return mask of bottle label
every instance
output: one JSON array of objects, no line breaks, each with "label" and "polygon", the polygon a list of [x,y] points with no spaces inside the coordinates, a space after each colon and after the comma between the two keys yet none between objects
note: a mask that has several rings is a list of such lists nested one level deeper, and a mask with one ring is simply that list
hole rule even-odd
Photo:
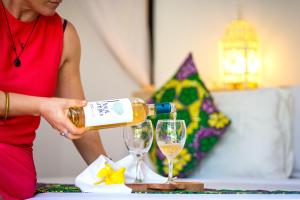
[{"label": "bottle label", "polygon": [[116,100],[111,100],[92,102],[88,102],[88,104],[84,107],[85,121],[85,126],[89,127],[94,126],[106,125],[111,124],[124,123],[133,121],[133,111],[131,103],[129,99],[114,99]]}]

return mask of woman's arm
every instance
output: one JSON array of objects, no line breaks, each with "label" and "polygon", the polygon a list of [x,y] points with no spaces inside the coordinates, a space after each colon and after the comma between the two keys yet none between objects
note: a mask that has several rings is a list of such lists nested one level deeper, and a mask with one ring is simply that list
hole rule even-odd
[{"label": "woman's arm", "polygon": [[[11,93],[9,93],[9,116],[28,115],[40,115],[40,105],[42,101],[46,99],[47,98],[40,97],[36,97]],[[5,93],[2,91],[0,91],[0,116],[4,116],[5,109],[6,99]]]},{"label": "woman's arm", "polygon": [[[71,123],[67,116],[68,108],[75,106],[84,106],[86,101],[60,98],[54,98],[38,97],[32,96],[13,93],[9,93],[9,108],[8,117],[18,116],[23,115],[32,115],[41,116],[45,118],[51,125],[55,129],[59,132],[72,132],[71,138],[78,138],[86,131],[85,128],[78,128]],[[0,90],[0,116],[4,116],[6,100],[4,92]]]},{"label": "woman's arm", "polygon": [[[57,96],[59,97],[77,99],[85,99],[80,77],[80,43],[79,38],[74,26],[70,23],[68,23],[64,35],[64,44],[63,52],[62,61],[59,73],[57,91]],[[84,136],[77,140],[73,140],[73,142],[87,164],[89,164],[95,160],[100,154],[106,154],[100,139],[98,131],[89,131],[88,134],[84,134]]]}]

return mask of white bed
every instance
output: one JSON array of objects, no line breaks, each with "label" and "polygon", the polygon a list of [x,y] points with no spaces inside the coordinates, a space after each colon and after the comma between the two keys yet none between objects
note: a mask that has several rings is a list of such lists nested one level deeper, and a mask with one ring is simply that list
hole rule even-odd
[{"label": "white bed", "polygon": [[[278,190],[293,191],[300,191],[300,86],[296,86],[282,89],[275,88],[250,91],[212,93],[216,102],[222,111],[229,115],[233,121],[232,130],[228,132],[206,160],[202,163],[190,179],[199,180],[205,183],[205,188],[214,189],[243,190],[261,190],[274,191]],[[75,199],[79,198],[98,199],[173,199],[285,199],[300,199],[300,194],[290,194],[286,195],[278,194],[249,194],[217,195],[213,194],[185,195],[174,194],[170,195],[138,194],[123,195],[119,194],[105,195],[101,194],[67,193],[47,193],[38,195],[33,199]],[[39,182],[56,183],[74,183],[74,178],[61,178],[44,179],[40,179]],[[255,118],[257,109],[268,111],[268,113],[263,113],[263,117]],[[244,131],[247,136],[239,136],[237,142],[235,134],[240,134]]]}]

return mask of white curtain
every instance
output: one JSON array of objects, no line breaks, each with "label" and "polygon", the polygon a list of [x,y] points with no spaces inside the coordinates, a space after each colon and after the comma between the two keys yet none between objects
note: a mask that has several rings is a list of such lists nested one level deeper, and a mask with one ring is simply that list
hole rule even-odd
[{"label": "white curtain", "polygon": [[91,24],[99,35],[103,40],[112,54],[129,76],[142,88],[146,88],[150,85],[149,66],[149,46],[148,19],[148,7],[147,0],[79,0],[83,10],[87,15],[87,19]]}]

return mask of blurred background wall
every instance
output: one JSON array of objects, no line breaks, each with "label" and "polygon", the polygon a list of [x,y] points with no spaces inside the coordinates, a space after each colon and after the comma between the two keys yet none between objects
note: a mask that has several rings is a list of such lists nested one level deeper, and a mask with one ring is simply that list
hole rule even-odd
[{"label": "blurred background wall", "polygon": [[155,76],[157,85],[161,85],[173,72],[189,51],[193,52],[194,58],[199,71],[210,89],[219,84],[220,78],[218,69],[218,43],[226,28],[232,20],[237,19],[237,11],[238,3],[240,2],[243,18],[252,24],[257,32],[261,43],[262,65],[262,86],[271,86],[299,84],[300,60],[299,56],[300,48],[300,24],[299,15],[300,1],[296,0],[214,0],[207,1],[200,0],[160,0],[156,2],[155,29],[155,34],[156,38],[155,43],[155,64],[156,72]]},{"label": "blurred background wall", "polygon": [[[155,0],[155,79],[157,88],[163,84],[176,70],[188,53],[192,52],[200,74],[210,89],[219,84],[218,59],[218,42],[224,32],[226,26],[237,17],[237,0]],[[300,30],[300,0],[253,0],[249,1],[243,0],[241,4],[243,17],[255,27],[261,41],[263,61],[263,86],[276,86],[300,84],[299,76],[300,72],[300,40],[299,36]],[[64,0],[58,12],[74,24],[81,38],[82,52],[81,66],[82,80],[87,100],[95,100],[128,97],[135,91],[139,90],[138,86],[121,68],[104,44],[102,40],[87,21],[86,16],[78,2],[83,0]],[[42,121],[35,143],[35,149],[34,154],[38,177],[74,177],[82,171],[86,166],[71,142],[63,138],[46,123]],[[107,152],[115,161],[126,155],[126,149],[122,140],[122,129],[115,129],[101,130],[100,134]]]}]

